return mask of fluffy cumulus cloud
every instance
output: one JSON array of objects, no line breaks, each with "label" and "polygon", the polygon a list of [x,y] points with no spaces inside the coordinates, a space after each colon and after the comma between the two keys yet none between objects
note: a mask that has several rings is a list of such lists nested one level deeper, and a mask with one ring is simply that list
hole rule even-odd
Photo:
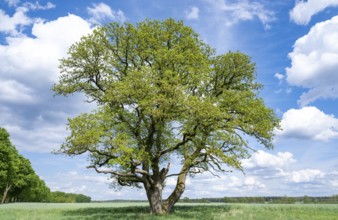
[{"label": "fluffy cumulus cloud", "polygon": [[27,127],[20,125],[16,125],[13,123],[8,123],[5,127],[7,131],[11,134],[13,144],[21,151],[36,152],[50,153],[53,151],[58,149],[65,138],[67,133],[66,132],[65,122],[62,124],[57,124],[43,123],[43,121],[38,121],[33,124],[33,127]]},{"label": "fluffy cumulus cloud", "polygon": [[66,117],[73,117],[81,112],[93,109],[93,105],[83,105],[83,96],[77,95],[64,99],[60,97],[53,98],[53,94],[51,90],[52,85],[57,82],[59,73],[59,59],[66,56],[69,47],[83,36],[91,33],[94,21],[101,22],[105,19],[124,21],[125,17],[122,11],[114,11],[105,3],[94,4],[87,9],[91,19],[87,20],[73,14],[69,14],[49,21],[39,17],[30,17],[28,11],[50,10],[57,6],[50,2],[43,3],[37,2],[7,0],[7,4],[14,8],[13,12],[0,10],[0,33],[2,34],[4,43],[0,45],[0,91],[0,100],[2,104],[0,111],[0,126],[5,128],[10,132],[12,141],[19,150],[39,152],[49,152],[59,147],[66,135]]},{"label": "fluffy cumulus cloud", "polygon": [[102,3],[94,4],[93,3],[92,7],[88,7],[87,10],[87,11],[90,17],[89,20],[92,24],[100,24],[106,22],[116,21],[120,22],[124,22],[126,19],[124,14],[123,11],[119,10],[116,11],[112,9],[111,8],[110,6],[106,4],[101,2]]},{"label": "fluffy cumulus cloud", "polygon": [[305,25],[309,23],[310,21],[312,16],[324,10],[329,7],[338,6],[338,0],[320,0],[322,1],[316,0],[310,0],[304,1],[306,0],[299,0],[301,1],[296,1],[296,5],[295,6],[290,12],[290,19],[293,21],[297,24],[301,25]]},{"label": "fluffy cumulus cloud", "polygon": [[266,188],[266,185],[259,180],[258,179],[257,177],[249,176],[247,176],[243,178],[239,178],[235,176],[233,177],[231,177],[229,183],[229,187],[234,188],[239,188],[244,191],[249,191],[262,189]]},{"label": "fluffy cumulus cloud", "polygon": [[12,6],[16,6],[20,1],[21,0],[5,0],[5,1],[8,5],[12,7]]},{"label": "fluffy cumulus cloud", "polygon": [[[68,16],[60,17],[58,19],[46,22],[39,19],[32,20],[33,24],[30,33],[32,37],[22,34],[16,36],[9,34],[6,38],[6,44],[0,46],[0,82],[0,100],[4,106],[2,109],[8,117],[1,117],[1,126],[5,127],[10,132],[13,142],[19,150],[49,152],[59,146],[65,138],[65,130],[66,118],[75,111],[75,107],[66,107],[68,102],[53,98],[51,88],[58,78],[58,69],[59,59],[66,55],[70,45],[80,39],[80,37],[91,32],[91,24],[85,20],[75,15],[69,14]],[[72,97],[70,100],[75,103],[79,103],[82,99]],[[19,27],[13,26],[14,30],[18,30]]]},{"label": "fluffy cumulus cloud", "polygon": [[192,7],[188,10],[186,12],[186,18],[189,20],[194,19],[198,19],[199,17],[199,8],[194,6]]},{"label": "fluffy cumulus cloud", "polygon": [[22,7],[16,9],[15,13],[11,16],[7,14],[6,13],[6,12],[0,9],[0,32],[4,32],[6,34],[17,35],[21,33],[22,29],[26,26],[30,25],[33,22],[31,18],[30,18],[26,15],[27,9]]},{"label": "fluffy cumulus cloud", "polygon": [[218,17],[223,18],[226,25],[231,26],[241,21],[248,21],[253,20],[257,18],[261,21],[265,28],[269,28],[271,22],[275,20],[275,16],[273,11],[266,9],[262,3],[256,1],[240,0],[236,2],[231,1],[227,0],[205,0],[211,6],[213,11]]},{"label": "fluffy cumulus cloud", "polygon": [[14,80],[7,80],[5,81],[0,81],[0,101],[7,102],[15,102],[20,103],[35,102],[35,98],[32,93],[32,89],[28,88],[24,85],[21,84]]},{"label": "fluffy cumulus cloud", "polygon": [[276,135],[280,137],[300,139],[311,140],[324,141],[328,141],[332,139],[338,138],[338,119],[332,115],[328,115],[318,109],[318,108],[309,106],[311,107],[304,107],[300,109],[291,109],[284,113],[282,118],[281,125],[282,130],[275,130]]},{"label": "fluffy cumulus cloud", "polygon": [[317,169],[301,169],[303,170],[294,171],[287,174],[287,181],[295,183],[299,183],[312,182],[321,179],[325,174],[321,171]]},{"label": "fluffy cumulus cloud", "polygon": [[308,34],[300,38],[295,42],[293,51],[289,53],[289,57],[291,60],[291,67],[286,68],[287,80],[289,84],[309,89],[309,90],[300,97],[299,103],[304,106],[320,98],[338,98],[338,46],[337,42],[338,36],[338,16],[336,16],[331,19],[323,22],[318,23],[312,28]]},{"label": "fluffy cumulus cloud", "polygon": [[74,15],[69,15],[65,17],[61,17],[56,20],[48,22],[38,22],[33,25],[31,34],[35,37],[33,38],[25,36],[11,37],[7,37],[7,45],[0,45],[0,65],[3,67],[0,71],[2,77],[15,78],[24,81],[23,83],[30,84],[30,86],[36,86],[37,84],[44,83],[46,79],[51,82],[56,80],[58,71],[57,66],[60,58],[66,55],[69,46],[77,40],[83,35],[88,33],[91,31],[90,26],[86,21],[81,18]]},{"label": "fluffy cumulus cloud", "polygon": [[277,155],[274,155],[261,150],[260,150],[255,153],[248,159],[244,159],[242,162],[242,165],[244,169],[248,169],[267,168],[280,168],[285,167],[294,162],[293,155],[289,152],[278,152]]},{"label": "fluffy cumulus cloud", "polygon": [[[235,174],[227,175],[223,175],[219,177],[214,176],[209,173],[204,173],[197,175],[193,178],[188,178],[189,183],[183,196],[186,196],[190,198],[216,197],[223,197],[224,195],[239,196],[257,195],[263,193],[267,190],[267,186],[259,177],[251,176],[252,175],[245,176],[242,174],[237,175]],[[209,185],[211,187],[205,187]]]},{"label": "fluffy cumulus cloud", "polygon": [[[0,9],[0,32],[4,32],[5,34],[9,34],[15,36],[16,36],[23,33],[24,28],[30,25],[31,25],[37,21],[42,20],[39,18],[32,18],[27,16],[27,12],[31,11],[32,10],[46,10],[51,9],[55,7],[55,5],[50,2],[47,2],[46,5],[42,5],[38,2],[33,3],[31,2],[25,2],[17,7],[16,7],[15,11],[13,15],[6,14],[6,12]],[[11,6],[16,6],[21,2],[19,1],[11,0],[7,0],[8,5]]]}]

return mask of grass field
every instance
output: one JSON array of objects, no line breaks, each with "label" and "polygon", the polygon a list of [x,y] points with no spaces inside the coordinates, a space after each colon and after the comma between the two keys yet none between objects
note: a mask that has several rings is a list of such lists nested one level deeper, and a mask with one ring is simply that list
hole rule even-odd
[{"label": "grass field", "polygon": [[0,205],[0,220],[33,220],[38,219],[45,220],[62,219],[66,220],[89,219],[162,219],[206,219],[247,220],[274,220],[297,220],[338,220],[338,205],[312,205],[294,204],[288,205],[278,204],[223,204],[219,203],[197,204],[178,204],[174,209],[172,214],[163,216],[153,216],[149,214],[148,203],[88,203],[82,204],[78,203],[66,204],[40,203],[17,203],[13,204]]}]

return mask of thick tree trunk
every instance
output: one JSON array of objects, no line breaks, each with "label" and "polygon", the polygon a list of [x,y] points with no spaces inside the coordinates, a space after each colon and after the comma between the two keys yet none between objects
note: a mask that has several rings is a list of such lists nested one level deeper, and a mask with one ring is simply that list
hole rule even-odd
[{"label": "thick tree trunk", "polygon": [[163,206],[165,210],[165,212],[169,213],[173,207],[179,200],[185,189],[185,183],[188,172],[187,170],[185,171],[180,173],[180,174],[177,179],[177,183],[175,189],[163,204]]},{"label": "thick tree trunk", "polygon": [[148,199],[152,214],[164,214],[166,213],[164,209],[163,210],[162,193],[163,188],[162,183],[158,182],[156,183],[154,183],[149,186],[146,186],[147,194]]},{"label": "thick tree trunk", "polygon": [[11,189],[11,185],[9,185],[7,184],[3,194],[2,201],[1,199],[1,204],[3,204],[6,200],[7,195],[10,189]]},{"label": "thick tree trunk", "polygon": [[169,213],[172,209],[176,202],[178,202],[185,189],[185,185],[186,179],[189,169],[189,165],[185,164],[182,168],[180,173],[177,178],[177,182],[175,188],[168,198],[164,202],[162,199],[162,194],[164,181],[168,172],[170,163],[167,168],[163,168],[159,173],[157,168],[156,170],[157,175],[152,175],[151,179],[145,176],[143,182],[146,192],[151,211],[152,214],[160,214],[158,215]]},{"label": "thick tree trunk", "polygon": [[172,209],[176,202],[178,202],[185,189],[185,183],[188,172],[188,171],[184,172],[181,172],[178,177],[176,186],[174,190],[168,198],[164,202],[162,199],[163,184],[161,181],[156,183],[148,184],[144,185],[146,190],[149,203],[152,215],[153,214],[160,214],[158,215],[165,214],[171,212]]}]

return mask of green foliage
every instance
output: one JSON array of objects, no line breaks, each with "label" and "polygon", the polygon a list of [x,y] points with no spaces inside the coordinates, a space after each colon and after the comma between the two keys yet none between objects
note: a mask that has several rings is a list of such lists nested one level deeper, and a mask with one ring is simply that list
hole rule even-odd
[{"label": "green foliage", "polygon": [[24,202],[49,202],[50,200],[50,190],[43,180],[38,177],[40,176],[35,175],[32,180],[29,186],[29,187],[24,188],[21,192],[16,198],[17,198],[17,201]]},{"label": "green foliage", "polygon": [[11,144],[8,133],[4,128],[0,128],[0,163],[1,170],[0,173],[0,181],[1,199],[1,203],[3,203],[11,197],[14,197],[20,194],[22,190],[28,187],[34,177],[35,173],[31,167],[30,162],[19,154],[15,147]]},{"label": "green foliage", "polygon": [[[248,56],[240,52],[229,52],[223,55],[216,55],[214,50],[204,43],[190,27],[184,26],[183,22],[170,19],[162,21],[147,20],[136,25],[112,23],[104,27],[99,28],[70,47],[68,57],[61,59],[59,67],[61,71],[59,82],[52,88],[57,95],[68,95],[78,92],[84,93],[90,102],[95,102],[98,108],[90,114],[84,114],[69,120],[70,135],[59,151],[68,155],[78,155],[89,151],[90,167],[101,173],[109,173],[121,186],[138,186],[139,183],[143,184],[147,192],[152,193],[151,189],[162,190],[169,168],[168,159],[173,155],[178,155],[182,161],[182,168],[178,176],[180,186],[175,189],[167,202],[176,202],[184,190],[186,174],[213,170],[225,172],[224,164],[227,168],[242,169],[240,160],[249,156],[249,144],[244,135],[251,136],[267,148],[272,148],[273,130],[279,123],[272,110],[266,107],[263,101],[258,95],[261,85],[255,81],[255,65]],[[156,189],[155,185],[162,187]]]},{"label": "green foliage", "polygon": [[16,149],[11,143],[8,132],[4,128],[0,128],[0,191],[1,195],[0,200],[2,203],[7,202],[90,202],[91,198],[81,194],[74,194],[59,192],[50,192],[50,190],[43,180],[37,175],[33,169],[29,160],[20,155]]},{"label": "green foliage", "polygon": [[91,202],[91,198],[87,196],[80,194],[68,193],[57,191],[53,192],[51,192],[49,198],[48,202],[57,203],[86,203]]},{"label": "green foliage", "polygon": [[17,153],[16,149],[15,148],[11,143],[9,138],[9,134],[7,132],[4,128],[0,128],[0,179],[0,187],[4,188],[6,184],[6,183],[9,179],[10,175],[15,172],[14,169],[15,164],[13,162]]}]

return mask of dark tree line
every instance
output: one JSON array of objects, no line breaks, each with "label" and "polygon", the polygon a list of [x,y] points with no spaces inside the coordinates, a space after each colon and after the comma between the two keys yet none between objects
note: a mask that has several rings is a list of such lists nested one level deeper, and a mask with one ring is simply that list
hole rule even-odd
[{"label": "dark tree line", "polygon": [[41,178],[35,173],[29,160],[23,157],[11,143],[8,132],[4,128],[0,128],[0,204],[11,202],[90,202],[91,198],[80,194],[74,194],[58,192],[51,192],[49,188]]},{"label": "dark tree line", "polygon": [[49,198],[49,202],[58,203],[82,203],[91,202],[91,197],[86,196],[81,194],[68,193],[57,191],[55,192],[51,192]]},{"label": "dark tree line", "polygon": [[180,200],[180,202],[185,203],[241,203],[247,203],[270,204],[296,204],[294,203],[301,204],[338,204],[338,195],[335,195],[331,196],[316,197],[304,196],[299,197],[277,196],[254,197],[235,197],[213,198],[199,198],[193,199],[186,197]]},{"label": "dark tree line", "polygon": [[[281,204],[293,204],[297,203],[302,204],[300,203],[307,204],[338,204],[338,195],[332,195],[334,196],[316,197],[305,196],[297,197],[290,197],[286,196],[280,197],[275,196],[271,197],[226,197],[222,200],[226,203],[260,203]],[[213,200],[211,199],[210,203]]]}]

